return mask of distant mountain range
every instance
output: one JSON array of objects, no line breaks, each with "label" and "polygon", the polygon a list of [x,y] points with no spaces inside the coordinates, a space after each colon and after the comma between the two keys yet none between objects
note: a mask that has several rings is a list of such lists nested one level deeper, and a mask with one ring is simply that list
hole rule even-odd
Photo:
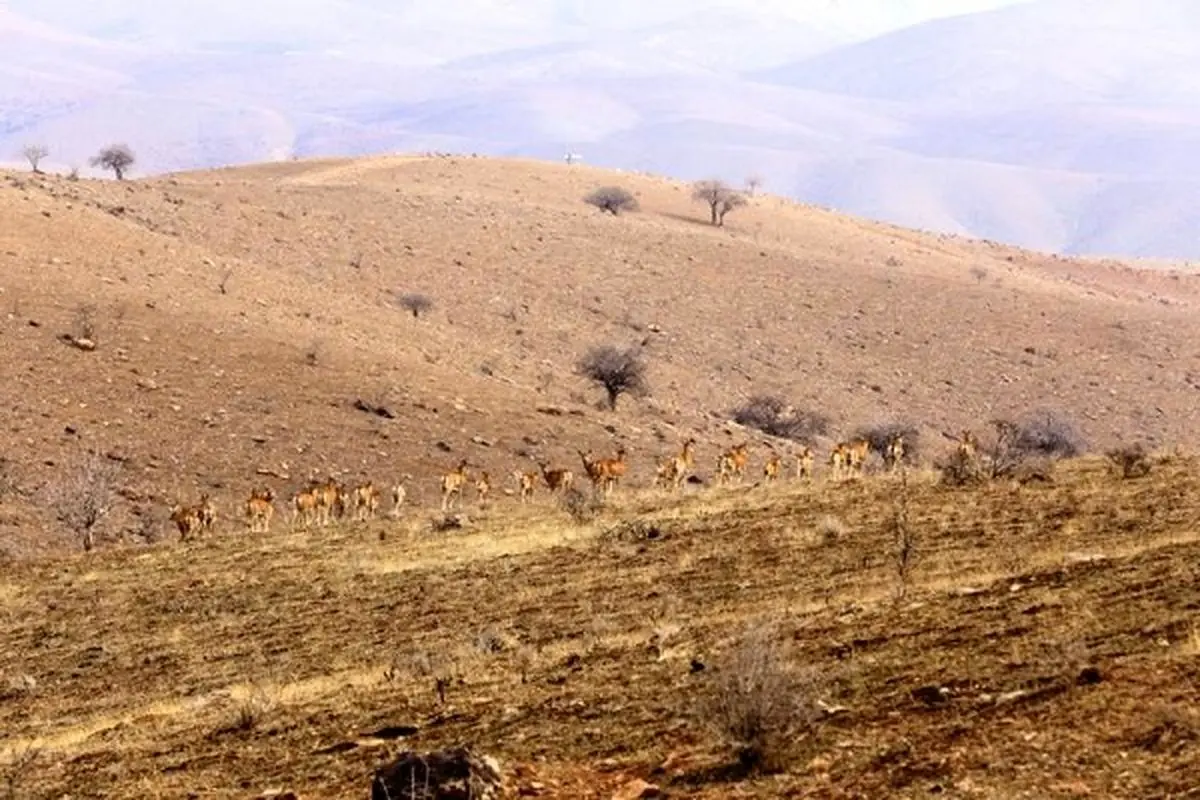
[{"label": "distant mountain range", "polygon": [[767,189],[809,202],[913,227],[979,236],[1062,253],[1200,258],[1200,14],[1191,0],[986,0],[895,2],[884,0],[683,0],[586,2],[577,0],[265,0],[175,5],[152,0],[115,0],[96,10],[82,0],[12,0],[0,9],[0,158],[17,163],[22,144],[47,144],[50,166],[82,165],[101,144],[123,139],[136,149],[141,173],[313,155],[442,150],[553,158],[576,151],[591,163],[689,178],[764,176]]}]

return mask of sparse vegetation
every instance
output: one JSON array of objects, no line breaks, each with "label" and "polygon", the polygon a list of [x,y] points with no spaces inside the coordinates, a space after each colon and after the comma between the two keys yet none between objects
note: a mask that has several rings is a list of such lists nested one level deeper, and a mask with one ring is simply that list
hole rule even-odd
[{"label": "sparse vegetation", "polygon": [[560,506],[571,518],[577,525],[585,525],[593,521],[603,508],[603,499],[593,494],[586,493],[577,488],[572,487],[561,493],[558,501]]},{"label": "sparse vegetation", "polygon": [[756,174],[752,174],[747,176],[744,182],[745,190],[750,197],[754,197],[761,189],[764,183],[763,176]]},{"label": "sparse vegetation", "polygon": [[692,188],[692,198],[697,201],[705,203],[710,209],[710,221],[713,226],[723,226],[725,217],[731,211],[746,204],[745,196],[731,188],[722,181],[713,179],[696,182]]},{"label": "sparse vegetation", "polygon": [[1112,467],[1119,477],[1126,479],[1140,478],[1149,474],[1151,470],[1151,462],[1149,454],[1141,443],[1109,449],[1105,454]]},{"label": "sparse vegetation", "polygon": [[41,162],[49,156],[49,149],[45,145],[39,144],[29,144],[24,147],[22,151],[22,155],[29,164],[33,173],[38,174],[42,173],[40,166]]},{"label": "sparse vegetation", "polygon": [[779,646],[764,629],[756,629],[744,636],[716,664],[712,691],[702,704],[701,713],[705,720],[733,750],[740,765],[748,771],[775,771],[785,768],[794,749],[813,733],[819,714],[815,673],[801,674],[790,668]]},{"label": "sparse vegetation", "polygon": [[745,404],[733,410],[732,419],[739,424],[754,428],[769,435],[787,439],[809,445],[813,443],[816,437],[823,436],[828,433],[830,422],[829,418],[816,412],[795,409],[784,399],[777,395],[753,395]]},{"label": "sparse vegetation", "polygon": [[[988,473],[992,478],[1019,477],[1018,472],[1029,467],[1032,459],[1041,459],[1046,462],[1074,457],[1083,452],[1085,444],[1074,425],[1067,419],[1051,411],[1041,410],[1028,414],[1019,421],[999,419],[992,421],[993,435],[991,443],[985,450],[985,460],[988,466]],[[1045,464],[1028,476],[1035,478],[1045,471]]]},{"label": "sparse vegetation", "polygon": [[433,307],[434,303],[431,297],[427,295],[419,293],[403,293],[396,299],[400,307],[410,312],[414,318],[418,318],[423,314],[428,313]]},{"label": "sparse vegetation", "polygon": [[610,214],[617,216],[621,211],[632,212],[639,210],[639,204],[635,196],[625,188],[617,186],[604,186],[593,191],[584,198],[584,202]]},{"label": "sparse vegetation", "polygon": [[889,527],[893,544],[892,558],[897,580],[897,598],[903,598],[907,595],[911,581],[913,567],[918,556],[916,534],[910,523],[909,513],[910,493],[907,470],[901,470],[901,485],[894,497],[892,513]]},{"label": "sparse vegetation", "polygon": [[112,172],[117,180],[123,180],[127,171],[136,163],[136,156],[127,144],[117,143],[108,146],[99,151],[89,162],[92,166]]},{"label": "sparse vegetation", "polygon": [[45,491],[45,501],[60,522],[78,536],[85,551],[91,551],[95,546],[95,537],[99,525],[110,513],[116,501],[120,468],[118,464],[97,453],[89,453],[65,469],[59,477],[48,485]]},{"label": "sparse vegetation", "polygon": [[618,399],[624,394],[636,397],[646,395],[649,390],[646,374],[646,364],[639,349],[634,347],[620,348],[610,345],[594,346],[584,354],[577,364],[577,371],[584,377],[602,387],[606,393],[607,405],[610,411],[616,409]]}]

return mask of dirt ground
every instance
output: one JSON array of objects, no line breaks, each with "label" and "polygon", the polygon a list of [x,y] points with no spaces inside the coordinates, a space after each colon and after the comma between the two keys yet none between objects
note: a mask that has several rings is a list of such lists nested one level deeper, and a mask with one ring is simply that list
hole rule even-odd
[{"label": "dirt ground", "polygon": [[[477,512],[465,530],[433,532],[428,516],[250,536],[235,527],[188,544],[121,548],[3,568],[0,578],[3,752],[21,797],[248,797],[283,788],[306,798],[363,796],[374,769],[399,750],[468,744],[499,759],[513,796],[608,797],[637,777],[676,797],[1182,797],[1193,796],[1200,763],[1197,484],[1195,459],[1174,456],[1143,478],[1121,481],[1095,459],[1061,464],[1049,482],[948,489],[927,471],[834,482],[692,490],[679,497],[621,491],[593,520],[578,523],[545,499],[524,508],[511,501]],[[787,668],[814,673],[799,701],[825,709],[795,741],[779,774],[743,775],[704,709],[728,666],[722,655],[756,632],[779,648]],[[903,581],[897,568],[896,513],[903,507],[915,555]]]},{"label": "dirt ground", "polygon": [[[273,164],[120,183],[0,174],[0,398],[7,426],[0,471],[0,797],[246,798],[287,789],[306,799],[365,796],[373,770],[399,751],[467,744],[500,760],[512,797],[611,798],[640,778],[673,797],[1195,798],[1200,752],[1196,442],[1200,282],[1184,271],[1065,259],[863,222],[762,195],[714,230],[680,184],[651,176],[490,159],[394,157]],[[1075,423],[1093,452],[1140,440],[1160,453],[1149,476],[1120,480],[1098,455],[1061,463],[1044,482],[941,486],[931,465],[951,448],[945,435],[1041,407]],[[707,709],[737,668],[730,658],[746,640],[767,642],[802,713],[775,770],[745,771]],[[237,511],[251,486],[271,486],[279,507],[311,477],[406,485],[410,498],[398,519],[248,533]],[[794,446],[730,422],[730,409],[761,392],[830,417],[814,483],[757,484],[767,452]],[[581,471],[578,449],[607,453],[628,450],[631,471],[609,504],[574,518],[540,488],[532,506],[517,503],[510,474],[543,461]],[[831,443],[881,421],[911,423],[921,436],[916,468],[834,482],[824,465]],[[49,508],[52,493],[90,451],[117,472],[120,493],[89,554]],[[590,345],[641,347],[652,390],[609,411],[573,365]],[[497,485],[485,509],[468,490],[464,527],[437,531],[438,476],[465,457]],[[650,488],[656,463],[694,436],[698,480],[676,497]],[[166,518],[173,502],[193,503],[202,491],[217,500],[217,530],[182,543]],[[750,479],[738,488],[711,485],[716,454],[740,440],[751,443]],[[612,182],[635,191],[643,211],[612,218],[580,203],[587,190]],[[403,292],[428,294],[434,308],[417,319],[396,304]]]}]

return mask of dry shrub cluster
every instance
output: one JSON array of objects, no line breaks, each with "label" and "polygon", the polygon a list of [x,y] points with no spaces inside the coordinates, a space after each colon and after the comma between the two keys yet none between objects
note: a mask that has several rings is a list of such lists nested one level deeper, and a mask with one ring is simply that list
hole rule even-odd
[{"label": "dry shrub cluster", "polygon": [[754,395],[745,404],[733,410],[732,419],[739,424],[754,428],[769,435],[811,445],[816,437],[826,435],[830,425],[829,418],[819,413],[795,409],[781,397],[770,395]]},{"label": "dry shrub cluster", "polygon": [[747,770],[775,771],[785,767],[797,744],[812,736],[821,712],[817,703],[820,684],[816,672],[795,670],[786,660],[779,645],[763,630],[754,630],[745,636],[717,662],[711,693],[704,699],[700,711],[706,722],[734,751],[741,766]]},{"label": "dry shrub cluster", "polygon": [[1124,479],[1131,479],[1145,476],[1151,471],[1151,462],[1149,454],[1139,442],[1135,444],[1111,449],[1105,454],[1112,468],[1118,476]]}]

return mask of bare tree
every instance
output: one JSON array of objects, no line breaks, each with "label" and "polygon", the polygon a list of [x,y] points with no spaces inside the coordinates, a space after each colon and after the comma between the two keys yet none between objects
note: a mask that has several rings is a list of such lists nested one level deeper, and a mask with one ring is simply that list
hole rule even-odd
[{"label": "bare tree", "polygon": [[711,218],[711,224],[715,226],[723,226],[725,216],[731,211],[746,204],[745,196],[729,187],[725,182],[719,180],[711,179],[697,182],[693,185],[692,198],[697,201],[706,203],[710,208]]},{"label": "bare tree", "polygon": [[577,369],[580,374],[604,388],[607,396],[607,403],[610,410],[615,410],[618,398],[623,394],[638,396],[648,393],[648,385],[646,379],[646,366],[639,350],[633,347],[621,349],[611,345],[593,346],[578,362]]},{"label": "bare tree", "polygon": [[117,180],[123,180],[126,172],[134,164],[136,159],[134,154],[127,144],[117,143],[104,148],[88,162],[93,166],[102,168],[113,172]]},{"label": "bare tree", "polygon": [[65,470],[59,478],[48,486],[45,493],[46,501],[59,521],[80,537],[84,550],[89,551],[95,547],[95,532],[101,521],[110,513],[117,496],[119,473],[119,465],[96,453],[90,453]]},{"label": "bare tree", "polygon": [[762,186],[764,182],[763,176],[756,174],[752,174],[745,178],[744,184],[746,192],[751,197],[755,196]]},{"label": "bare tree", "polygon": [[30,165],[33,173],[41,175],[40,162],[49,155],[49,150],[45,145],[37,144],[29,144],[24,147],[22,151],[22,155]]},{"label": "bare tree", "polygon": [[596,189],[584,198],[584,202],[616,216],[622,211],[639,211],[639,203],[632,193],[622,187],[616,186],[607,186]]},{"label": "bare tree", "polygon": [[414,318],[418,318],[421,314],[429,311],[434,305],[433,299],[426,295],[418,293],[406,293],[398,297],[397,301],[400,306],[406,310],[412,313]]}]

